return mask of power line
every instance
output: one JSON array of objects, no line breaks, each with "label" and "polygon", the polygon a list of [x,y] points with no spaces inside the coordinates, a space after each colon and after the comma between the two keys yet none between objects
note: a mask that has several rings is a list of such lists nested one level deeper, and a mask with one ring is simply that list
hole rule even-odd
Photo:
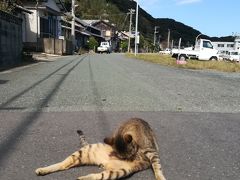
[{"label": "power line", "polygon": [[123,24],[121,29],[123,30],[125,26],[126,21],[129,14],[130,13],[127,13],[124,20]]},{"label": "power line", "polygon": [[[127,14],[125,13],[121,13],[117,14],[110,14],[112,15],[107,14],[107,16],[122,16]],[[99,14],[94,14],[96,15],[90,14],[92,15],[88,14],[90,15],[82,15],[85,17],[89,17],[87,16],[91,17],[96,16],[102,16]]]}]

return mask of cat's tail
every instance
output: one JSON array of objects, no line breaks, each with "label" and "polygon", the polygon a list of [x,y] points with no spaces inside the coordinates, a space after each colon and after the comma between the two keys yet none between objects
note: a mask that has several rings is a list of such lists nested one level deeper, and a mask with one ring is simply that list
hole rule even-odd
[{"label": "cat's tail", "polygon": [[81,130],[77,130],[78,136],[79,134],[80,142],[80,146],[84,147],[85,146],[90,144],[86,141],[86,138],[82,131]]}]

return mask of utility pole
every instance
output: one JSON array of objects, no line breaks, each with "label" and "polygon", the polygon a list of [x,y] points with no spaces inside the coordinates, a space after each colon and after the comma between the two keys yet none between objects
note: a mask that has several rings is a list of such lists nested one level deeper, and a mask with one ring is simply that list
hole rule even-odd
[{"label": "utility pole", "polygon": [[168,29],[168,39],[167,46],[169,50],[170,42],[170,29]]},{"label": "utility pole", "polygon": [[37,0],[36,3],[36,19],[37,27],[36,42],[36,50],[38,53],[39,49],[39,8],[38,10],[39,4],[39,0]]},{"label": "utility pole", "polygon": [[137,54],[137,44],[139,40],[138,39],[138,0],[136,0],[136,16],[135,31],[135,57]]},{"label": "utility pole", "polygon": [[129,9],[130,13],[129,11],[130,15],[130,19],[129,30],[128,45],[128,52],[130,52],[130,46],[132,31],[132,15],[134,14],[135,10],[133,9]]},{"label": "utility pole", "polygon": [[159,26],[155,26],[154,35],[154,47],[156,44],[156,34],[158,33],[157,28],[159,28]]},{"label": "utility pole", "polygon": [[163,36],[159,35],[159,41],[158,42],[159,46],[159,50],[161,50],[161,37]]},{"label": "utility pole", "polygon": [[75,47],[75,0],[72,0],[72,13],[71,11],[72,15],[71,32],[71,36],[73,48],[73,53],[74,55]]}]

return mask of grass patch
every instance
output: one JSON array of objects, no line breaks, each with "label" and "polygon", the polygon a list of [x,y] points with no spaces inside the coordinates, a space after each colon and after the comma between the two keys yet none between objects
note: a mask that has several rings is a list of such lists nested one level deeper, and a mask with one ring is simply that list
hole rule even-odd
[{"label": "grass patch", "polygon": [[170,55],[164,55],[153,53],[151,54],[137,54],[136,58],[134,55],[135,54],[126,54],[126,56],[130,58],[134,58],[146,61],[163,65],[176,67],[180,68],[193,69],[200,69],[198,70],[205,69],[209,69],[221,71],[226,72],[240,72],[240,63],[225,61],[207,61],[191,60],[187,60],[187,64],[182,65],[178,64],[176,64],[176,59],[171,57]]}]

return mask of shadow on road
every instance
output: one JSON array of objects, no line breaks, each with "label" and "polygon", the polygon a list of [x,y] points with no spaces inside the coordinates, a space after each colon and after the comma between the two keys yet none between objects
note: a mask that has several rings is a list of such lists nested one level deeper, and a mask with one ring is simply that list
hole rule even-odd
[{"label": "shadow on road", "polygon": [[0,84],[5,84],[10,80],[1,80],[0,78]]},{"label": "shadow on road", "polygon": [[101,129],[101,133],[102,131],[104,135],[105,132],[108,132],[110,128],[108,122],[107,124],[107,119],[105,114],[103,110],[103,105],[102,101],[106,100],[104,99],[102,99],[97,88],[96,82],[94,76],[92,69],[90,57],[89,55],[89,66],[90,84],[91,89],[92,87],[92,92],[94,101],[96,116],[97,114],[97,119],[98,127],[102,128]]},{"label": "shadow on road", "polygon": [[34,88],[43,82],[48,79],[57,72],[61,70],[62,69],[75,61],[75,59],[66,64],[62,66],[50,74],[44,78],[35,83],[26,89],[25,89],[5,102],[6,103],[2,103],[0,106],[0,109],[4,108],[17,99],[23,95],[28,92],[32,89]]},{"label": "shadow on road", "polygon": [[[25,134],[25,133],[32,124],[38,119],[41,114],[41,109],[46,106],[51,99],[56,93],[60,87],[61,85],[68,76],[86,57],[83,57],[67,71],[56,84],[55,86],[49,93],[44,100],[37,105],[37,110],[31,113],[21,121],[21,122],[16,128],[12,130],[13,133],[6,138],[6,140],[1,142],[0,145],[0,166],[1,168],[3,162],[8,158],[11,152],[10,150],[14,148],[14,146],[18,143],[18,139]],[[79,56],[68,63],[59,68],[41,80],[35,83],[31,86],[18,94],[10,99],[6,102],[0,106],[0,109],[3,109],[12,102],[23,95],[24,94],[35,87],[49,78],[57,72],[67,66],[79,59]]]}]

